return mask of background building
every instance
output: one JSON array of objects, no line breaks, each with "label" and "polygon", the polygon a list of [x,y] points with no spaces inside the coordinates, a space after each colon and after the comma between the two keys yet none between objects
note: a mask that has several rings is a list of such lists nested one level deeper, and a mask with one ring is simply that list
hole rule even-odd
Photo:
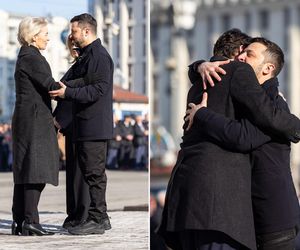
[{"label": "background building", "polygon": [[165,0],[153,0],[151,3],[151,17],[150,21],[151,29],[151,48],[152,52],[151,71],[153,83],[151,96],[152,100],[151,105],[152,114],[151,116],[153,124],[159,124],[165,127],[172,135],[177,145],[179,144],[182,133],[183,118],[186,109],[185,104],[186,97],[189,87],[189,83],[187,75],[187,71],[190,60],[188,45],[189,30],[191,30],[194,24],[194,15],[196,8],[196,2],[188,0],[182,1],[177,0],[173,1]]},{"label": "background building", "polygon": [[[15,86],[14,77],[15,65],[20,46],[17,40],[18,25],[25,16],[10,13],[0,10],[0,19],[1,25],[0,30],[1,34],[0,43],[0,119],[6,121],[10,120],[13,111],[15,100]],[[61,17],[48,17],[49,25],[48,24],[49,34],[50,41],[46,51],[42,52],[51,66],[52,74],[55,80],[59,80],[69,67],[70,65],[67,60],[68,52],[65,45],[61,39],[61,33],[68,25],[68,20]]]},{"label": "background building", "polygon": [[[223,32],[231,28],[238,28],[252,36],[263,36],[275,42],[283,49],[285,56],[285,65],[279,76],[280,89],[286,98],[292,112],[300,118],[300,85],[298,81],[300,77],[299,65],[300,61],[300,0],[281,1],[277,0],[227,0],[167,1],[152,1],[151,16],[151,47],[153,55],[153,65],[152,69],[154,92],[152,96],[151,109],[154,113],[153,117],[168,130],[177,142],[180,134],[174,128],[174,123],[183,124],[183,115],[179,108],[186,106],[186,96],[181,89],[183,85],[188,87],[188,82],[182,80],[175,83],[166,67],[166,58],[185,52],[185,56],[179,56],[180,60],[176,60],[181,69],[186,69],[182,74],[187,74],[187,64],[199,58],[206,59],[210,58],[215,41]],[[291,159],[291,165],[293,170],[294,180],[298,183],[298,173],[300,165],[300,145],[293,145]],[[180,28],[180,20],[188,16],[191,21],[194,17],[194,24],[188,27]],[[175,51],[171,49],[177,38],[179,33],[182,44],[177,46]],[[176,98],[177,111],[172,111],[171,99]],[[188,11],[184,5],[189,6],[196,5],[196,12]],[[177,91],[166,91],[166,86],[172,86],[176,85]],[[178,91],[183,95],[179,96]]]},{"label": "background building", "polygon": [[149,26],[147,25],[148,11],[148,1],[144,0],[89,0],[89,12],[97,19],[98,25],[98,34],[107,46],[111,54],[115,64],[115,83],[125,89],[141,94],[148,94],[148,70],[147,65],[148,51],[147,47],[149,38]]},{"label": "background building", "polygon": [[[98,24],[98,35],[102,40],[104,45],[111,55],[115,66],[114,83],[124,89],[140,95],[148,95],[148,49],[147,49],[149,34],[149,26],[147,25],[148,9],[148,1],[134,0],[87,0],[89,10],[87,11],[96,17]],[[17,33],[19,23],[26,15],[14,14],[4,11],[0,11],[0,17],[1,25],[0,30],[2,35],[0,39],[0,120],[11,120],[15,100],[14,85],[14,74],[15,64],[20,45],[17,40]],[[54,79],[59,80],[70,66],[68,55],[64,40],[69,32],[69,20],[62,17],[51,17],[51,14],[48,18],[49,24],[49,33],[50,41],[47,48],[43,53],[50,65]],[[132,113],[140,114],[140,106],[137,111]],[[148,113],[147,107],[141,114]],[[119,87],[115,91],[121,91]],[[125,113],[130,110],[124,110]],[[87,12],[83,9],[82,12]]]},{"label": "background building", "polygon": [[[294,0],[278,1],[274,0],[263,1],[255,0],[224,0],[203,1],[199,4],[196,19],[194,38],[194,50],[191,58],[208,58],[212,50],[213,43],[221,33],[230,28],[234,27],[239,28],[252,36],[263,36],[278,44],[283,49],[285,56],[285,65],[278,77],[280,84],[279,88],[284,95],[288,103],[292,113],[300,118],[300,85],[298,82],[300,78],[299,64],[300,60],[300,0]],[[298,173],[300,165],[300,145],[294,144],[291,157],[291,165],[293,169],[294,179],[298,184]]]}]

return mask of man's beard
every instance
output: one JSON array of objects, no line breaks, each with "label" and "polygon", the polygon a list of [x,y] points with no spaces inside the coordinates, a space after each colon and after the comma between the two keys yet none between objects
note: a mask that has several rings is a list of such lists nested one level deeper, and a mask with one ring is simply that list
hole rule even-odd
[{"label": "man's beard", "polygon": [[254,69],[255,74],[258,78],[259,76],[259,75],[263,67],[264,63],[260,63],[262,64],[256,66]]},{"label": "man's beard", "polygon": [[82,39],[75,41],[73,40],[74,45],[79,48],[82,48],[83,43],[84,43],[83,39]]}]

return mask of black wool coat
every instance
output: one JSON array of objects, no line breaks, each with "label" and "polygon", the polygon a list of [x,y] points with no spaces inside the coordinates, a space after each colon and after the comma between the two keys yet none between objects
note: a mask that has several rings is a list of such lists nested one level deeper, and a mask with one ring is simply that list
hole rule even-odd
[{"label": "black wool coat", "polygon": [[[162,222],[158,232],[165,238],[168,245],[176,249],[178,245],[176,232],[189,229],[200,230],[214,230],[223,232],[249,249],[256,249],[253,215],[251,200],[251,168],[249,154],[231,152],[209,141],[205,134],[201,132],[201,127],[193,126],[189,131],[185,132],[176,164],[172,172],[168,185]],[[234,61],[224,66],[226,74],[220,83],[216,83],[214,88],[208,88],[208,107],[214,111],[233,119],[239,119],[245,116],[258,125],[265,129],[276,131],[282,135],[295,141],[299,140],[300,121],[296,117],[275,108],[259,84],[252,68],[248,64]],[[200,103],[203,92],[201,80],[197,77],[192,79],[194,84],[191,88],[188,95],[188,102]],[[218,60],[223,58],[214,58]]]},{"label": "black wool coat", "polygon": [[49,64],[36,47],[32,46],[22,46],[17,59],[15,73],[16,95],[16,101],[12,121],[13,151],[13,167],[14,181],[16,184],[35,183],[49,183],[54,185],[58,185],[59,158],[59,151],[56,133],[51,112],[51,100],[48,91],[60,88],[59,84],[52,78],[51,71]]},{"label": "black wool coat", "polygon": [[[267,131],[261,131],[246,119],[236,120],[232,120],[207,108],[201,108],[197,114],[195,122],[200,122],[202,127],[209,136],[215,140],[219,141],[224,148],[241,152],[247,152],[251,151],[252,177],[252,200],[254,215],[255,230],[257,235],[283,231],[290,228],[294,228],[299,225],[300,213],[300,208],[291,173],[290,166],[290,144],[287,140],[268,135]],[[272,78],[261,84],[262,87],[270,97],[276,107],[285,110],[289,112],[288,105],[280,95],[278,88],[279,84],[277,78]]]}]

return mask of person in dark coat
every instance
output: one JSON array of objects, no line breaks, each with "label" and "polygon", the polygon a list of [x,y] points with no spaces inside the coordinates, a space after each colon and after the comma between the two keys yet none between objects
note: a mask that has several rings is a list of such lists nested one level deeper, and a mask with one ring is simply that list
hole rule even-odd
[{"label": "person in dark coat", "polygon": [[144,127],[142,115],[137,115],[135,119],[136,121],[133,127],[134,135],[133,144],[135,148],[135,159],[134,157],[135,163],[135,169],[139,169],[137,170],[144,169],[146,166],[147,161],[146,156],[146,152],[147,142],[148,130]]},{"label": "person in dark coat", "polygon": [[106,167],[109,169],[118,169],[119,167],[119,153],[121,145],[122,138],[121,133],[120,121],[119,120],[115,113],[114,116],[114,124],[113,139],[109,141],[108,146],[108,153]]},{"label": "person in dark coat", "polygon": [[121,167],[127,169],[133,167],[134,151],[133,141],[134,137],[134,132],[133,127],[131,121],[132,119],[130,115],[125,115],[123,120],[120,124],[122,140],[121,144],[120,155],[120,163]]},{"label": "person in dark coat", "polygon": [[[227,118],[223,115],[215,113],[209,109],[204,108],[197,111],[202,105],[191,105],[193,109],[188,111],[190,119],[196,112],[195,123],[215,142],[220,143],[221,146],[227,149],[246,153],[251,151],[250,157],[252,168],[252,200],[254,215],[254,220],[257,243],[258,250],[291,250],[295,249],[296,228],[299,227],[300,211],[299,204],[290,169],[290,153],[291,149],[289,141],[268,133],[268,131],[263,132],[256,127],[247,119],[242,119],[238,121]],[[270,97],[274,106],[289,112],[288,105],[279,93],[278,87],[279,83],[276,77],[279,73],[284,63],[284,55],[280,48],[274,43],[263,38],[253,38],[251,43],[238,57],[239,60],[251,64],[257,73],[258,80],[262,87]]]},{"label": "person in dark coat", "polygon": [[[251,168],[249,155],[225,150],[218,145],[209,141],[204,133],[199,132],[199,128],[192,126],[189,131],[185,131],[176,163],[173,170],[169,181],[162,221],[158,231],[164,238],[169,246],[174,249],[237,249],[256,249],[256,245],[251,197]],[[239,119],[246,116],[254,123],[262,128],[275,132],[295,142],[299,141],[300,120],[283,110],[277,109],[273,106],[270,99],[259,85],[252,67],[245,63],[232,61],[222,67],[226,72],[221,82],[214,87],[206,89],[209,95],[208,106],[214,111],[233,119]],[[248,36],[235,29],[226,32],[219,38],[214,47],[214,56],[211,61],[233,58],[239,54],[241,45],[246,45],[250,41]],[[196,78],[192,78],[193,85],[189,91],[187,103],[200,101],[203,94],[203,87],[199,73]],[[191,65],[193,71],[195,65]]]},{"label": "person in dark coat", "polygon": [[71,38],[75,45],[81,49],[81,54],[74,74],[74,78],[80,78],[91,77],[96,74],[99,78],[89,85],[79,87],[69,83],[61,84],[62,89],[49,92],[52,97],[59,97],[74,101],[73,126],[72,134],[75,145],[75,150],[78,155],[78,159],[79,165],[85,180],[89,187],[89,193],[91,200],[88,213],[88,217],[86,221],[74,227],[67,229],[72,234],[102,234],[111,228],[110,222],[107,214],[106,195],[106,190],[107,180],[105,172],[106,157],[107,151],[107,140],[111,139],[113,135],[113,112],[112,105],[113,83],[113,62],[110,56],[96,36],[97,26],[96,20],[90,14],[82,14],[71,18]]},{"label": "person in dark coat", "polygon": [[47,183],[57,186],[58,182],[59,160],[59,152],[57,139],[51,111],[51,101],[48,91],[52,90],[59,89],[60,85],[52,78],[50,66],[44,57],[41,55],[40,50],[45,50],[48,42],[49,41],[47,23],[44,18],[35,18],[27,17],[21,21],[19,26],[18,39],[21,45],[16,64],[15,72],[16,94],[16,101],[12,121],[13,153],[13,166],[14,188],[12,212],[14,221],[12,227],[12,233],[27,235],[33,234],[40,235],[48,235],[53,234],[43,229],[39,223],[38,204],[41,193]]}]

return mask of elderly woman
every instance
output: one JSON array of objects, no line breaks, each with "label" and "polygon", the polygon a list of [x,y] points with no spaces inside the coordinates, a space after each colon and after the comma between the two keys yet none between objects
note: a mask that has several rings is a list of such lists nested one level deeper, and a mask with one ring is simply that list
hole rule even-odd
[{"label": "elderly woman", "polygon": [[59,156],[58,144],[51,109],[51,101],[48,91],[61,88],[60,86],[52,77],[49,65],[45,58],[41,55],[40,50],[45,50],[49,41],[48,34],[47,21],[43,18],[37,18],[27,17],[20,22],[18,34],[18,40],[21,46],[16,64],[15,74],[16,92],[16,99],[15,108],[12,120],[13,144],[13,162],[14,190],[12,211],[13,215],[12,234],[19,235],[49,235],[54,234],[43,229],[39,223],[38,204],[41,193],[47,183],[58,186]]}]

